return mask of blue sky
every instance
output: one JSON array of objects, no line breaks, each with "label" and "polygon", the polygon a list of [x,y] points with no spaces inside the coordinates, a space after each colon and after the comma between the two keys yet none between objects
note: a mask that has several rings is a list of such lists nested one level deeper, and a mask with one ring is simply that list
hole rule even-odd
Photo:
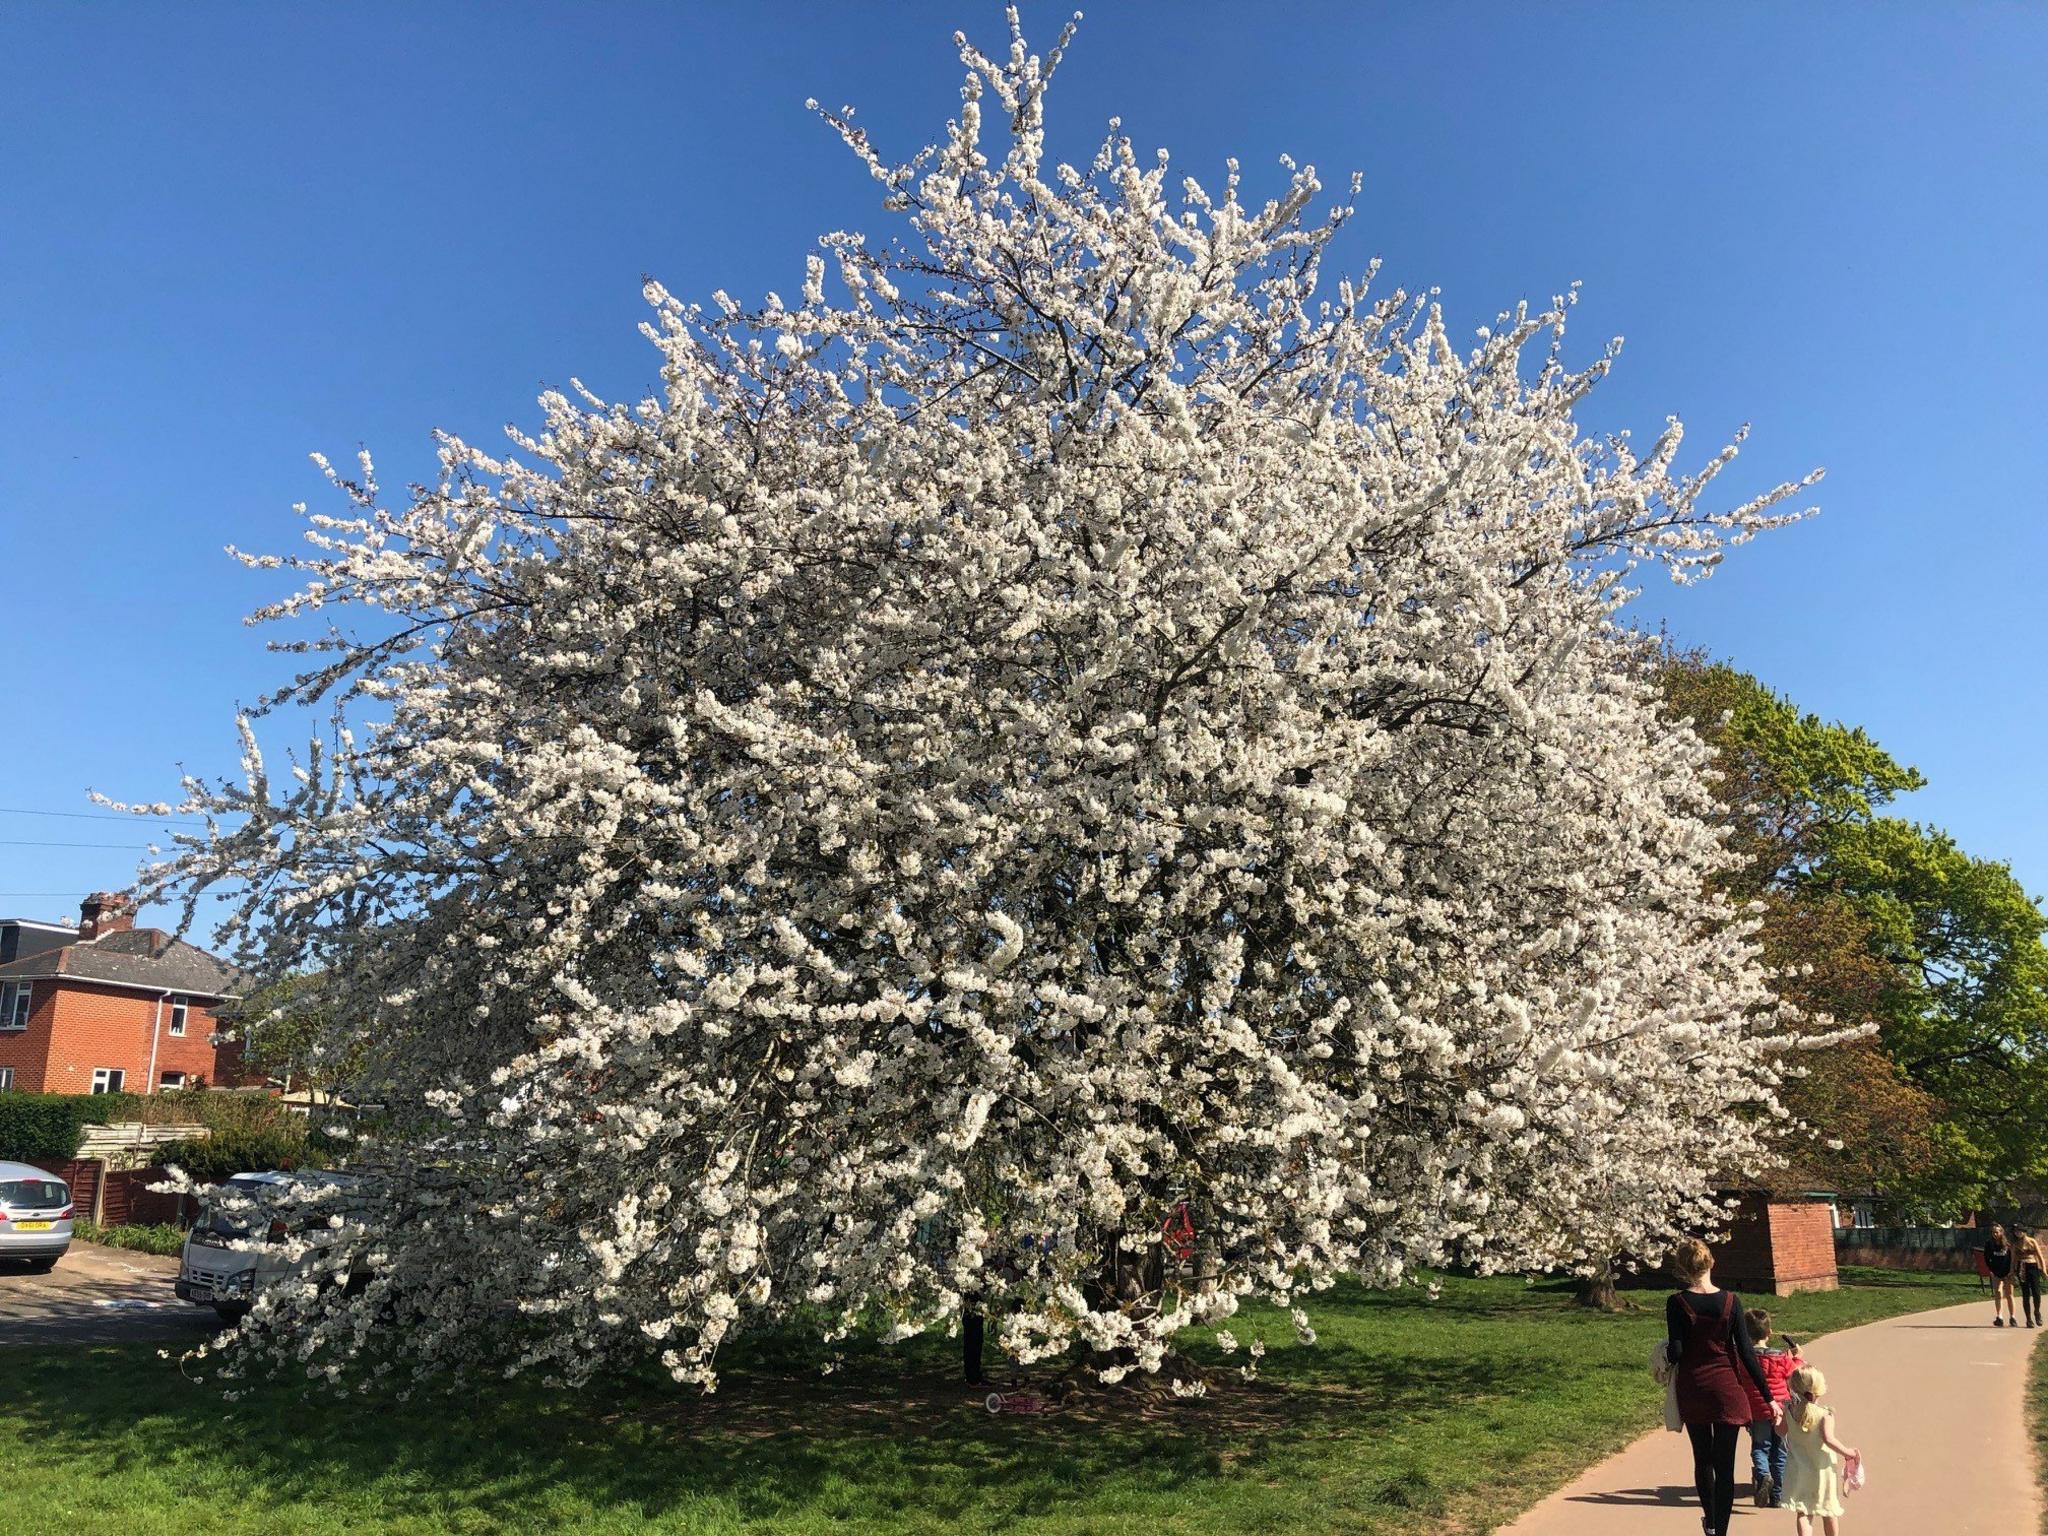
[{"label": "blue sky", "polygon": [[[654,356],[636,334],[643,272],[681,294],[790,292],[818,232],[885,227],[873,187],[802,101],[853,102],[885,153],[908,155],[956,108],[955,27],[1002,47],[995,3],[184,6],[16,2],[0,10],[0,697],[12,726],[0,770],[0,914],[62,915],[87,888],[125,884],[138,857],[134,843],[132,826],[15,811],[91,813],[87,787],[144,800],[174,794],[177,768],[232,769],[232,711],[279,676],[241,615],[274,589],[221,553],[294,544],[293,502],[321,500],[306,454],[372,448],[388,485],[426,472],[436,425],[487,440],[574,373],[602,394],[637,396],[655,380]],[[1651,431],[1678,413],[1701,457],[1745,419],[1756,429],[1730,483],[1750,488],[1824,464],[1823,517],[1744,549],[1704,588],[1649,591],[1643,617],[1752,669],[1812,710],[1863,724],[1933,781],[1909,808],[2048,892],[2048,840],[2036,784],[2048,737],[2037,588],[2048,545],[2048,195],[2048,9],[2033,5],[1160,4],[1094,4],[1049,102],[1054,153],[1083,156],[1109,116],[1204,180],[1236,153],[1257,192],[1278,187],[1281,152],[1366,182],[1342,256],[1410,287],[1433,284],[1464,329],[1582,279],[1577,355],[1625,334],[1623,365],[1588,411],[1595,425]],[[1069,7],[1026,5],[1032,36],[1048,46]]]}]

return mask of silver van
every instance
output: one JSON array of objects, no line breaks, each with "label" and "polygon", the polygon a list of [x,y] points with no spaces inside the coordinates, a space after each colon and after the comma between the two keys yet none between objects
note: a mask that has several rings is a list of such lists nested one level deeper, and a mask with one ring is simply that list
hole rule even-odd
[{"label": "silver van", "polygon": [[[320,1201],[320,1207],[343,1216],[362,1210],[366,1193],[359,1178],[343,1172],[272,1172],[237,1173],[207,1199],[185,1241],[174,1294],[197,1305],[211,1305],[223,1319],[234,1323],[246,1315],[261,1291],[281,1278],[302,1273],[318,1260],[317,1249],[290,1258],[280,1245],[286,1235],[282,1221],[275,1222],[260,1235],[251,1231],[242,1203],[288,1187],[333,1191],[333,1199]],[[324,1223],[301,1229],[317,1245]],[[350,1275],[351,1284],[368,1276]]]},{"label": "silver van", "polygon": [[0,1261],[23,1261],[31,1272],[49,1272],[69,1247],[73,1233],[73,1205],[70,1188],[60,1179],[35,1166],[19,1162],[0,1160]]}]

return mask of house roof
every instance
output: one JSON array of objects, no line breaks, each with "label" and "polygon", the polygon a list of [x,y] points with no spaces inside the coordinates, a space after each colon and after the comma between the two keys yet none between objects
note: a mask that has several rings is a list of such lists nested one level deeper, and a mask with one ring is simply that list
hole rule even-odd
[{"label": "house roof", "polygon": [[1834,1200],[1844,1193],[1840,1175],[1830,1173],[1818,1167],[1796,1162],[1762,1171],[1733,1175],[1716,1182],[1716,1189],[1725,1194],[1758,1193],[1776,1199]]},{"label": "house roof", "polygon": [[32,954],[0,967],[0,979],[77,979],[219,997],[235,995],[241,991],[241,977],[231,966],[197,947],[155,928],[135,928],[116,931]]}]

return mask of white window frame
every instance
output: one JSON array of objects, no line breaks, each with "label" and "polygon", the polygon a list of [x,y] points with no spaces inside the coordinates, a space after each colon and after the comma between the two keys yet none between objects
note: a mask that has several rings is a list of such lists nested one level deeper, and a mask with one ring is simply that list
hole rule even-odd
[{"label": "white window frame", "polygon": [[93,1069],[90,1093],[94,1095],[119,1093],[125,1090],[125,1069],[117,1068],[98,1067]]},{"label": "white window frame", "polygon": [[13,1087],[15,1069],[11,1066],[0,1066],[0,1091],[11,1091]]},{"label": "white window frame", "polygon": [[168,1034],[173,1037],[183,1037],[186,1033],[190,1001],[189,997],[175,996],[171,998],[171,1013]]},{"label": "white window frame", "polygon": [[170,1089],[183,1089],[187,1084],[187,1074],[182,1071],[165,1071],[160,1074],[158,1086],[159,1090]]},{"label": "white window frame", "polygon": [[20,1032],[26,1030],[33,1005],[33,983],[30,979],[0,983],[0,1032]]}]

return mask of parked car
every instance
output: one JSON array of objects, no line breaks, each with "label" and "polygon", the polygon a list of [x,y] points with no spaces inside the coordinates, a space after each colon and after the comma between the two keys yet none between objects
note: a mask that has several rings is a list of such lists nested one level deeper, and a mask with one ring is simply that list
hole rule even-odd
[{"label": "parked car", "polygon": [[[317,1247],[292,1259],[280,1245],[286,1235],[283,1222],[273,1222],[260,1247],[238,1248],[231,1245],[254,1237],[243,1214],[230,1208],[230,1201],[217,1194],[205,1202],[184,1243],[175,1295],[197,1305],[211,1305],[223,1319],[232,1322],[246,1316],[260,1292],[281,1278],[302,1272],[318,1261]],[[322,1205],[340,1215],[362,1207],[367,1194],[359,1177],[343,1172],[269,1172],[238,1173],[218,1187],[224,1195],[261,1198],[266,1191],[292,1185],[335,1190],[335,1199]],[[325,1222],[302,1229],[317,1244]],[[348,1282],[355,1285],[368,1278],[366,1273],[352,1273]]]},{"label": "parked car", "polygon": [[24,1163],[0,1160],[0,1260],[23,1260],[32,1272],[49,1272],[71,1243],[73,1228],[73,1206],[70,1188],[59,1178],[39,1168]]}]

